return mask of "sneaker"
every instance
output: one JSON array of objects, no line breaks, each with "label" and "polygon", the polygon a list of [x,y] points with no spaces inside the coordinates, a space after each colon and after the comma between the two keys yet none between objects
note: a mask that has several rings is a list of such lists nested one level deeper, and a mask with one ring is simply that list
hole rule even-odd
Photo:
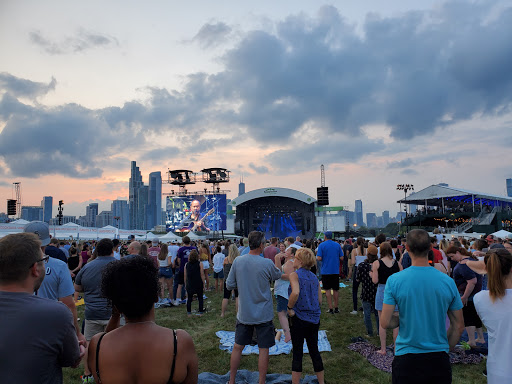
[{"label": "sneaker", "polygon": [[487,377],[487,369],[484,369],[483,373],[482,371],[483,376]]},{"label": "sneaker", "polygon": [[335,308],[334,311],[334,313],[338,314],[339,312],[340,314],[339,308]]},{"label": "sneaker", "polygon": [[333,309],[329,309],[328,312],[330,314],[334,314],[334,313]]},{"label": "sneaker", "polygon": [[90,384],[95,383],[95,381],[93,375],[83,375],[81,376],[82,382],[84,384]]},{"label": "sneaker", "polygon": [[358,313],[358,311],[351,311],[350,314],[353,315],[357,315]]},{"label": "sneaker", "polygon": [[185,299],[182,300],[178,303],[182,304],[186,304],[187,302],[187,300]]}]

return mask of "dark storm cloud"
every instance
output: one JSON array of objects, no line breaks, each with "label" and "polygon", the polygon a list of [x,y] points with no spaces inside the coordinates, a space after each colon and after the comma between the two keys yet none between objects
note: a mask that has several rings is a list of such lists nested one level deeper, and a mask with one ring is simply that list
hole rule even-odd
[{"label": "dark storm cloud", "polygon": [[369,140],[363,137],[355,138],[349,141],[345,138],[332,136],[330,137],[325,137],[315,142],[304,142],[298,143],[291,148],[278,150],[268,155],[263,159],[274,168],[283,172],[294,171],[302,171],[317,168],[321,164],[332,164],[353,163],[357,162],[366,155],[381,151],[386,146],[378,140]]},{"label": "dark storm cloud", "polygon": [[29,33],[30,42],[40,47],[47,53],[51,55],[57,55],[82,52],[86,50],[98,47],[117,46],[119,45],[117,39],[98,33],[81,29],[76,32],[74,36],[65,37],[63,40],[57,42],[44,37],[40,31],[33,31]]},{"label": "dark storm cloud", "polygon": [[232,28],[226,24],[222,22],[218,22],[216,23],[208,23],[202,26],[198,33],[192,38],[192,41],[196,42],[203,48],[210,48],[215,47],[225,42],[232,30]]},{"label": "dark storm cloud", "polygon": [[50,91],[55,90],[56,83],[56,79],[52,77],[51,81],[48,84],[40,82],[35,82],[28,80],[19,78],[3,71],[0,75],[0,89],[15,97],[34,98],[45,95]]},{"label": "dark storm cloud", "polygon": [[[95,112],[74,104],[69,104],[54,108],[35,107],[27,106],[4,95],[0,103],[0,115],[9,117],[6,122],[4,129],[0,132],[0,157],[8,168],[10,175],[14,176],[35,177],[47,174],[63,174],[70,177],[81,178],[98,177],[102,175],[102,168],[109,164],[104,160],[109,156],[125,149],[138,142],[143,142],[142,138],[131,132],[127,136],[124,129],[114,129],[101,122]],[[6,104],[17,112],[11,115],[6,110]],[[122,141],[118,139],[124,135],[128,137]],[[3,102],[8,97],[8,103]]]},{"label": "dark storm cloud", "polygon": [[269,172],[269,171],[268,167],[264,166],[256,166],[253,162],[249,163],[249,168],[256,172],[256,173],[261,174],[265,174]]}]

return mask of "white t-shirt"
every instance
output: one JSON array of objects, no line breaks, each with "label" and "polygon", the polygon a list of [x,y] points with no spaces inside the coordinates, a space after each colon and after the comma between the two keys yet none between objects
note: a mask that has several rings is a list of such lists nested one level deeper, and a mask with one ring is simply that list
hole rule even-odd
[{"label": "white t-shirt", "polygon": [[175,260],[177,255],[177,253],[180,247],[177,245],[171,245],[169,246],[168,247],[168,253],[171,257],[171,262],[172,264]]},{"label": "white t-shirt", "polygon": [[490,384],[512,383],[512,289],[507,289],[506,294],[502,299],[492,302],[489,295],[489,291],[483,290],[478,293],[474,296],[474,304],[480,318],[487,329],[489,345],[487,363],[487,382]]},{"label": "white t-shirt", "polygon": [[213,262],[214,266],[213,265],[214,272],[218,273],[223,270],[223,264],[225,257],[225,255],[221,253],[216,253],[213,258]]}]

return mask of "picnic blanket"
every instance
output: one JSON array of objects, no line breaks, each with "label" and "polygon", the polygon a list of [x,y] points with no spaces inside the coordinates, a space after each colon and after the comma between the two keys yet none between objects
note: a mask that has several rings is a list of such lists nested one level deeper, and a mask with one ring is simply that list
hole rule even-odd
[{"label": "picnic blanket", "polygon": [[[235,332],[227,331],[216,331],[216,336],[220,338],[220,349],[225,351],[232,352],[235,340]],[[292,342],[284,343],[284,334],[281,329],[282,335],[280,341],[277,341],[276,344],[269,349],[269,355],[289,354],[292,349]],[[326,334],[326,330],[320,330],[318,333],[318,347],[320,352],[331,351],[331,347]],[[257,345],[246,345],[242,351],[242,355],[259,354],[259,350]],[[306,342],[304,342],[303,349],[303,353],[309,353]]]},{"label": "picnic blanket", "polygon": [[[391,374],[394,355],[392,346],[388,346],[386,355],[381,355],[377,352],[379,348],[367,341],[363,341],[357,342],[348,345],[348,349],[357,352],[367,359],[369,363],[378,369]],[[466,364],[478,364],[482,361],[482,357],[479,355],[470,353],[466,353],[464,349],[457,347],[454,352],[449,353],[451,365],[459,363]]]},{"label": "picnic blanket", "polygon": [[[225,384],[229,379],[229,372],[224,375],[220,375],[207,372],[203,372],[199,374],[198,380],[198,384]],[[246,370],[238,370],[235,380],[237,384],[258,384],[259,375],[258,372],[253,372]],[[291,374],[266,374],[266,384],[292,384]],[[301,382],[303,384],[319,384],[315,376],[305,376]]]}]

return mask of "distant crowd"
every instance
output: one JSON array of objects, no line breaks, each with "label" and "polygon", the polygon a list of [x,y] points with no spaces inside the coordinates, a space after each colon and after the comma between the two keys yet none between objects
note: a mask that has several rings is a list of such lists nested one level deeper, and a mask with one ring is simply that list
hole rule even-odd
[{"label": "distant crowd", "polygon": [[[4,236],[0,242],[0,366],[6,383],[62,383],[62,367],[83,365],[82,383],[148,382],[196,383],[198,379],[198,360],[192,337],[185,330],[162,327],[155,323],[155,311],[160,308],[186,306],[187,316],[203,316],[208,310],[203,303],[207,294],[222,295],[220,317],[229,312],[229,302],[234,300],[236,313],[235,340],[231,356],[229,384],[234,384],[244,346],[255,342],[259,348],[259,382],[264,384],[269,362],[269,348],[278,342],[292,343],[292,383],[299,383],[302,374],[303,344],[305,340],[318,382],[324,384],[324,365],[318,349],[318,335],[324,294],[327,304],[324,316],[335,316],[343,311],[355,316],[362,311],[367,337],[379,336],[378,354],[393,356],[392,383],[450,383],[452,376],[448,354],[460,341],[461,332],[466,329],[470,349],[485,343],[484,325],[488,331],[489,347],[486,373],[489,383],[512,382],[512,241],[491,236],[482,239],[448,238],[436,229],[431,237],[425,230],[412,230],[403,238],[389,238],[380,233],[372,242],[362,238],[333,239],[332,232],[325,232],[322,239],[303,239],[296,237],[266,239],[262,232],[254,231],[238,241],[192,241],[188,236],[165,244],[156,237],[146,242],[110,240],[71,242],[50,238],[48,224],[34,221],[25,227],[24,233]],[[339,290],[345,283],[352,288],[352,308],[339,308]],[[75,305],[83,298],[86,318],[80,324]],[[393,330],[393,347],[386,346],[386,329]],[[276,311],[282,333],[275,328],[273,320]]]}]

